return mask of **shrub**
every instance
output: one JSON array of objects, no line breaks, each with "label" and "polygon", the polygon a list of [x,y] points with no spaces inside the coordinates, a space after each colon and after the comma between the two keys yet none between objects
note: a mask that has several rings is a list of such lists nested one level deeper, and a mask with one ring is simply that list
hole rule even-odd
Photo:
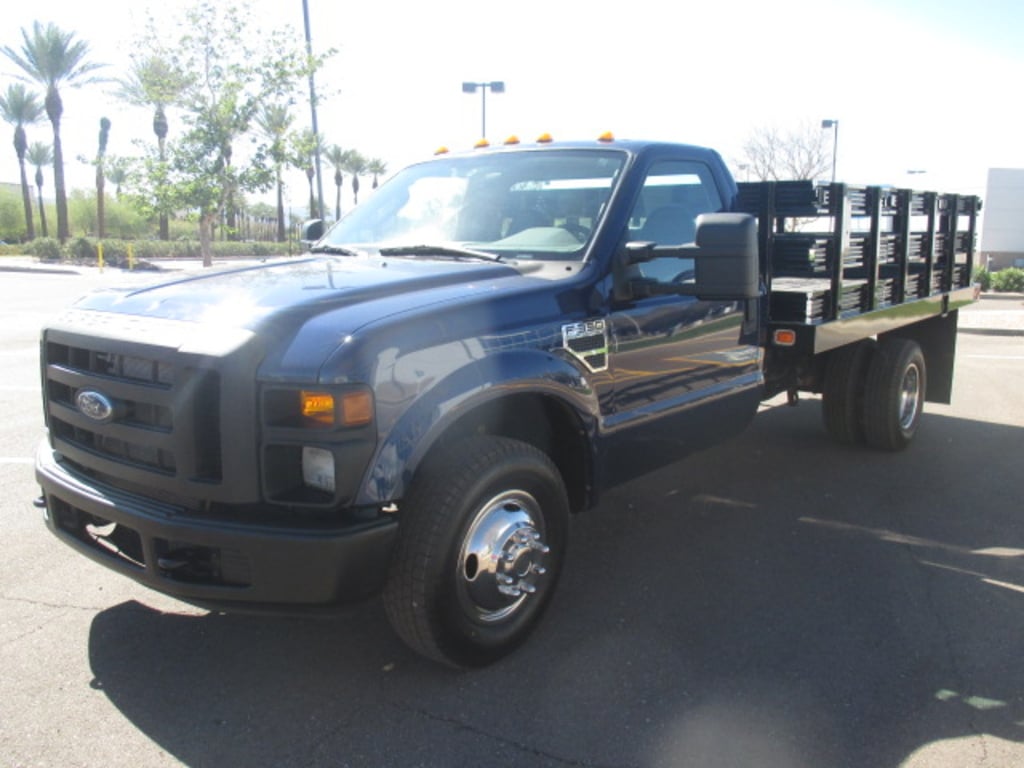
[{"label": "shrub", "polygon": [[992,289],[998,292],[1024,292],[1024,269],[1016,268],[1007,268],[998,271],[992,274],[991,281]]},{"label": "shrub", "polygon": [[986,292],[991,290],[992,275],[985,267],[977,267],[974,271],[972,278],[972,282],[979,284],[981,290]]},{"label": "shrub", "polygon": [[78,237],[68,243],[66,247],[69,258],[76,263],[94,263],[97,259],[97,252],[94,244],[84,237]]},{"label": "shrub", "polygon": [[22,250],[27,254],[45,261],[60,261],[63,257],[63,252],[60,242],[55,238],[37,238],[23,245]]}]

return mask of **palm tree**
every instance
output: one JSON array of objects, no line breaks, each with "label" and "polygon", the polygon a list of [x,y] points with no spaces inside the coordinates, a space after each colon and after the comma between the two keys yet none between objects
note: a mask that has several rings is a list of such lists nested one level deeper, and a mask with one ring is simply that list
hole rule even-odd
[{"label": "palm tree", "polygon": [[74,34],[64,32],[52,23],[43,24],[36,20],[31,37],[23,27],[22,32],[23,43],[19,52],[6,45],[0,50],[30,78],[46,88],[44,104],[53,132],[54,173],[58,226],[58,237],[63,243],[69,236],[68,211],[63,162],[63,152],[60,135],[60,123],[63,112],[63,105],[58,88],[64,84],[76,87],[96,80],[87,76],[102,65],[86,61],[90,49],[86,42],[74,39]]},{"label": "palm tree", "polygon": [[368,172],[368,162],[366,158],[357,151],[353,150],[349,153],[345,167],[346,171],[352,176],[352,187],[354,199],[354,204],[358,205],[359,180],[359,176]]},{"label": "palm tree", "polygon": [[379,177],[385,175],[387,172],[387,166],[385,162],[378,158],[373,158],[368,161],[367,168],[367,172],[371,174],[373,178],[372,185],[372,189],[376,189],[379,185]]},{"label": "palm tree", "polygon": [[15,126],[14,139],[14,146],[17,154],[20,171],[20,179],[26,223],[26,235],[29,240],[35,239],[35,232],[32,213],[31,194],[25,168],[25,161],[28,144],[24,126],[38,121],[43,113],[43,107],[35,94],[27,90],[23,84],[17,83],[8,86],[6,93],[0,97],[0,115],[5,122]]},{"label": "palm tree", "polygon": [[323,134],[316,134],[310,129],[306,129],[292,136],[292,145],[291,164],[295,167],[304,170],[308,179],[310,196],[309,213],[311,219],[324,218],[324,212],[318,210],[313,182],[315,178],[315,171],[314,162],[317,154],[323,155],[326,150],[326,141]]},{"label": "palm tree", "polygon": [[115,185],[115,193],[116,199],[120,200],[121,197],[122,187],[128,180],[129,175],[126,163],[121,158],[112,158],[107,167],[106,174],[106,178]]},{"label": "palm tree", "polygon": [[286,138],[293,120],[288,107],[284,105],[265,105],[256,118],[256,123],[270,142],[269,154],[274,164],[277,196],[277,231],[276,236],[277,242],[284,242],[286,238],[283,192],[283,169],[288,159]]},{"label": "palm tree", "polygon": [[[185,88],[186,82],[185,77],[165,59],[157,55],[152,55],[147,58],[134,60],[128,77],[120,81],[120,89],[117,94],[122,99],[136,106],[145,107],[153,106],[153,131],[157,138],[159,163],[166,163],[166,140],[169,130],[166,108],[175,101]],[[168,213],[165,206],[159,204],[159,236],[161,240],[169,240]]]},{"label": "palm tree", "polygon": [[42,193],[44,178],[42,168],[53,164],[53,153],[51,145],[43,142],[34,142],[28,147],[27,156],[29,163],[35,167],[35,183],[37,190],[37,197],[42,237],[49,237],[46,217],[46,213]]},{"label": "palm tree", "polygon": [[351,150],[344,150],[340,147],[336,145],[332,145],[325,153],[325,157],[334,169],[334,182],[336,186],[336,205],[335,216],[336,220],[341,218],[341,198],[343,179],[343,175]]},{"label": "palm tree", "polygon": [[96,164],[96,173],[98,236],[102,240],[105,236],[105,184],[104,161],[109,138],[109,133],[111,126],[111,121],[104,116],[100,121],[99,143]]}]

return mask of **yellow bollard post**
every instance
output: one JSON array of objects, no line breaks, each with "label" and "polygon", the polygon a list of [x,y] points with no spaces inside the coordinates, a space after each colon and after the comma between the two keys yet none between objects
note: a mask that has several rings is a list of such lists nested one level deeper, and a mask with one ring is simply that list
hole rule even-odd
[{"label": "yellow bollard post", "polygon": [[133,245],[130,241],[127,245],[127,256],[129,268],[130,272],[134,270],[134,252]]},{"label": "yellow bollard post", "polygon": [[104,268],[103,246],[102,242],[97,242],[97,250],[98,266],[101,273]]}]

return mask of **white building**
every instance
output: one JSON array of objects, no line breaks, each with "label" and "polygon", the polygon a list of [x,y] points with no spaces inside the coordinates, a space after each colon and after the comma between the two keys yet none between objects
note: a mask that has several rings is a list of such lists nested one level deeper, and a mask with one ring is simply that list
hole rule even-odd
[{"label": "white building", "polygon": [[1024,267],[1024,169],[992,168],[988,171],[986,194],[983,200],[983,217],[981,243],[981,265],[993,270],[1014,266]]}]

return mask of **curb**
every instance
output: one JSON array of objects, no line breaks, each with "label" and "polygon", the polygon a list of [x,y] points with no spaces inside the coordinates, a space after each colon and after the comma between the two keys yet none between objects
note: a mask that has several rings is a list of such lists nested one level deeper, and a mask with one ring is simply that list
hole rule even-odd
[{"label": "curb", "polygon": [[10,265],[5,265],[0,262],[0,272],[19,273],[67,274],[82,274],[76,269],[64,267],[34,266]]},{"label": "curb", "polygon": [[962,333],[978,335],[1003,336],[1024,336],[1024,329],[1020,329],[983,327],[958,327],[957,332]]}]

